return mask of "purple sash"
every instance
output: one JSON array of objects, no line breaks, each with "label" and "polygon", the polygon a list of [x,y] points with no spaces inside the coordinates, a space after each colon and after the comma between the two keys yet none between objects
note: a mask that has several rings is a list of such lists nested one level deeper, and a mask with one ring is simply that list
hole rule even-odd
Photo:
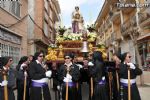
[{"label": "purple sash", "polygon": [[[128,87],[128,84],[126,83],[122,83],[121,81],[121,85],[127,87]],[[133,84],[129,84],[132,86],[133,86],[137,83],[131,83]]]},{"label": "purple sash", "polygon": [[44,87],[48,85],[47,83],[40,83],[32,81],[32,86],[35,87]]},{"label": "purple sash", "polygon": [[[71,87],[75,87],[76,85],[76,83],[72,82],[68,82],[68,86]],[[67,82],[65,82],[65,84],[66,86]]]},{"label": "purple sash", "polygon": [[105,78],[104,80],[102,80],[99,82],[97,83],[100,85],[104,85],[106,82]]}]

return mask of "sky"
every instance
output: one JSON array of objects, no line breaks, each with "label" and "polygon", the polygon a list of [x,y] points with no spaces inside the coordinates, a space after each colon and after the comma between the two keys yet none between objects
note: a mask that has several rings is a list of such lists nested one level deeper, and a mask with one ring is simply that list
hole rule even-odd
[{"label": "sky", "polygon": [[85,25],[86,26],[90,24],[94,24],[94,23],[96,20],[100,12],[102,7],[105,0],[58,0],[60,5],[61,12],[60,17],[62,21],[61,24],[62,26],[71,27],[71,15],[75,8],[75,6],[79,6],[80,10],[80,12],[82,15],[84,19]]}]

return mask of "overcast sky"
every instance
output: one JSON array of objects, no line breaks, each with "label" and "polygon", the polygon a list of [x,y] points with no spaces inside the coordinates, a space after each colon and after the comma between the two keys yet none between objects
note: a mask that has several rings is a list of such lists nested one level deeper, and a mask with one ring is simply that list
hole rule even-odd
[{"label": "overcast sky", "polygon": [[61,11],[61,15],[60,15],[61,17],[63,26],[65,25],[67,27],[71,26],[71,15],[74,10],[75,6],[79,6],[80,7],[80,11],[84,19],[85,23],[85,25],[94,23],[96,20],[100,11],[101,11],[102,6],[105,0],[58,0],[60,5]]}]

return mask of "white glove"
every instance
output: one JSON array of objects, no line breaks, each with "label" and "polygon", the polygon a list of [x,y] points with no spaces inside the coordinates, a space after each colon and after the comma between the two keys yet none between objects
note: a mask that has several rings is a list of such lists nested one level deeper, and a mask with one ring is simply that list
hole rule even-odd
[{"label": "white glove", "polygon": [[80,69],[84,67],[80,64],[76,64],[79,68]]},{"label": "white glove", "polygon": [[65,77],[64,77],[63,81],[66,82],[72,82],[72,80]]},{"label": "white glove", "polygon": [[131,69],[135,69],[136,68],[134,64],[132,63],[127,63],[128,67],[129,65]]},{"label": "white glove", "polygon": [[52,73],[52,71],[47,71],[45,72],[46,76],[47,77],[51,77]]},{"label": "white glove", "polygon": [[24,76],[27,76],[27,72],[25,70],[24,72]]},{"label": "white glove", "polygon": [[60,90],[60,86],[58,84],[57,89]]},{"label": "white glove", "polygon": [[66,78],[70,79],[71,81],[72,77],[70,74],[66,74]]},{"label": "white glove", "polygon": [[0,82],[0,86],[6,86],[8,83],[9,82],[5,80],[3,81],[2,82],[1,84]]},{"label": "white glove", "polygon": [[25,66],[26,68],[27,66],[27,65],[23,63],[23,65],[22,63],[20,69],[23,70]]},{"label": "white glove", "polygon": [[88,66],[94,66],[94,65],[91,61],[90,63],[89,61]]}]

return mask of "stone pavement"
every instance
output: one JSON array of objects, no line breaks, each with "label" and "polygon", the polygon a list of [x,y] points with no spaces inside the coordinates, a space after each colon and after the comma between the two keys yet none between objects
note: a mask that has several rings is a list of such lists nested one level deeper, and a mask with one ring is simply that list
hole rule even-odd
[{"label": "stone pavement", "polygon": [[143,86],[138,86],[138,87],[140,94],[142,100],[150,100],[150,85],[145,85]]}]

